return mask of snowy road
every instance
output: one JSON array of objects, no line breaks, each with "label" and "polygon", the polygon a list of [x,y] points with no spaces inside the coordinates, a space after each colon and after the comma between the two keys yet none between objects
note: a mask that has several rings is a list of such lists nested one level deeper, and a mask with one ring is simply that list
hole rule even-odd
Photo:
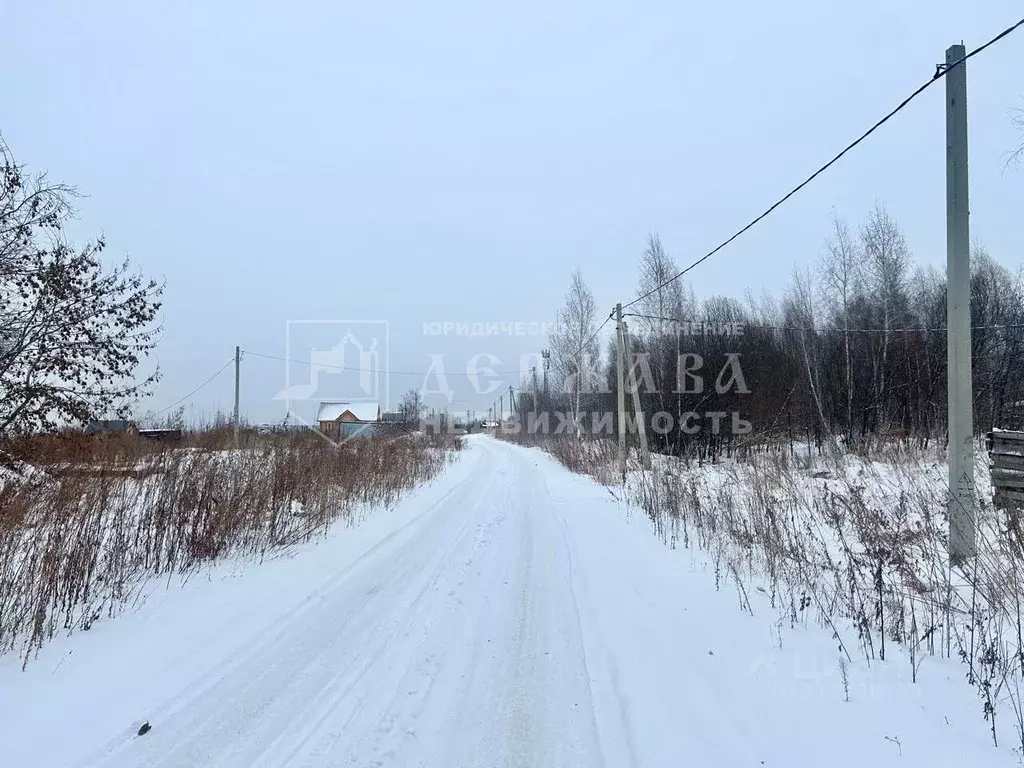
[{"label": "snowy road", "polygon": [[259,639],[211,675],[186,686],[181,695],[156,707],[150,718],[157,725],[149,738],[136,740],[111,756],[103,765],[144,765],[318,766],[344,764],[356,754],[361,764],[438,765],[597,765],[601,762],[563,533],[539,475],[518,455],[489,441],[483,443],[470,474],[413,524],[384,540],[311,594],[273,634]]},{"label": "snowy road", "polygon": [[[290,558],[157,594],[135,615],[101,623],[93,631],[55,642],[22,674],[10,660],[0,670],[0,755],[7,766],[432,766],[436,768],[819,765],[824,751],[830,765],[951,765],[1012,764],[1009,753],[991,748],[971,691],[959,681],[959,668],[934,667],[932,687],[910,685],[901,666],[851,670],[851,703],[844,703],[832,638],[813,629],[789,634],[784,652],[768,631],[774,612],[755,617],[739,612],[733,586],[719,591],[701,561],[657,543],[643,520],[628,520],[607,489],[570,474],[541,453],[476,436],[454,468],[398,506]],[[134,735],[143,718],[153,725],[145,736]]]}]

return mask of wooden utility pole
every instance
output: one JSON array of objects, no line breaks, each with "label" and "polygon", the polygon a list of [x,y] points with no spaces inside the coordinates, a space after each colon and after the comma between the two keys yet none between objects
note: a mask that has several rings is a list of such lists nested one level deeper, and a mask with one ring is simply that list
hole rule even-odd
[{"label": "wooden utility pole", "polygon": [[620,302],[616,306],[616,357],[617,391],[618,432],[619,467],[621,479],[625,484],[626,474],[626,424],[624,374],[624,355],[622,328],[622,308]]},{"label": "wooden utility pole", "polygon": [[234,443],[237,449],[239,445],[239,429],[240,407],[240,347],[236,345],[235,356],[234,406],[233,415],[233,421]]},{"label": "wooden utility pole", "polygon": [[960,563],[976,554],[973,418],[970,299],[970,258],[968,180],[967,92],[965,50],[964,45],[952,45],[946,52],[947,261],[947,367],[948,413],[949,551],[952,562]]}]

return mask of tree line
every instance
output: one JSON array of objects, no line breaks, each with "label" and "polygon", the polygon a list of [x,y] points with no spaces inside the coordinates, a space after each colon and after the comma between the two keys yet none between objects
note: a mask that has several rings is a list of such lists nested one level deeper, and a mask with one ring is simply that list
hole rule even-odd
[{"label": "tree line", "polygon": [[[880,203],[855,227],[835,213],[816,264],[795,269],[790,283],[780,295],[711,296],[699,300],[688,282],[670,279],[680,270],[655,233],[649,237],[639,260],[637,294],[646,296],[627,310],[625,320],[634,353],[626,383],[636,382],[652,448],[665,452],[715,451],[744,442],[788,437],[821,441],[835,436],[851,446],[870,438],[899,435],[923,442],[946,440],[946,288],[944,271],[917,263],[895,217]],[[997,262],[980,243],[972,248],[971,287],[974,429],[1024,428],[1024,279]],[[563,411],[584,422],[581,432],[590,427],[592,413],[616,413],[617,362],[614,339],[602,356],[597,331],[606,315],[598,308],[581,272],[576,270],[558,317],[558,332],[551,340],[553,367],[549,391],[537,393],[543,409]],[[716,383],[731,356],[743,379],[724,391]],[[732,428],[732,413],[753,428],[746,436]],[[535,405],[532,396],[518,403],[524,422]],[[656,430],[649,421],[654,414],[662,414]],[[524,389],[537,391],[537,381],[526,381]],[[616,415],[603,425],[618,423]]]}]

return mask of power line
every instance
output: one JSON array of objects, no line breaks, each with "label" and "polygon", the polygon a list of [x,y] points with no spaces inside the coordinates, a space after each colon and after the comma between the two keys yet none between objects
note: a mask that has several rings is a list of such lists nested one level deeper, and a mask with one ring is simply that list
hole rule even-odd
[{"label": "power line", "polygon": [[168,406],[152,413],[151,416],[154,417],[166,412],[174,408],[188,400],[213,381],[225,370],[235,362],[233,356],[219,369],[211,376],[201,384],[182,398]]},{"label": "power line", "polygon": [[[389,375],[404,375],[425,377],[432,374],[438,375],[442,371],[402,371],[388,370],[381,368],[366,368],[330,365],[272,355],[246,350],[245,353],[252,356],[289,363],[312,366],[314,365],[319,368],[341,371],[378,373]],[[482,375],[482,370],[475,374],[459,371],[443,371],[444,376],[456,375],[469,377],[475,375]],[[513,369],[495,372],[499,375],[525,373],[529,369]]]},{"label": "power line", "polygon": [[[571,357],[578,361],[582,353],[586,348],[600,333],[603,329],[610,321],[614,315],[614,310],[601,324],[580,346]],[[528,371],[518,371],[521,373],[530,372]]]},{"label": "power line", "polygon": [[1024,24],[1024,17],[982,45],[969,52],[961,59],[951,65],[938,65],[933,77],[917,88],[898,105],[827,162],[779,199],[763,212],[720,244],[675,275],[623,306],[627,308],[650,296],[684,275],[720,251],[772,213],[779,207],[838,161],[903,109],[918,96],[953,69],[1013,32]]}]

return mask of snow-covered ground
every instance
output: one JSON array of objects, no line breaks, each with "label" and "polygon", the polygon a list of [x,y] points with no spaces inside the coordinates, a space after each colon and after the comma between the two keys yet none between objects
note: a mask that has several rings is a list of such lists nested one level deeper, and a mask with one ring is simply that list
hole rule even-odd
[{"label": "snow-covered ground", "polygon": [[[442,768],[601,766],[977,766],[1017,764],[1009,748],[993,748],[979,702],[957,662],[927,657],[913,685],[908,661],[895,650],[869,668],[861,659],[848,664],[848,702],[835,639],[817,628],[778,629],[777,614],[756,591],[750,598],[754,615],[738,610],[735,590],[716,591],[714,576],[702,556],[662,546],[642,516],[631,517],[606,488],[565,470],[546,454],[475,435],[457,462],[435,481],[406,496],[394,509],[259,566],[218,565],[182,585],[153,584],[139,610],[47,645],[23,673],[17,657],[0,658],[0,764],[15,766],[431,766]],[[153,728],[136,736],[144,720]]]}]

